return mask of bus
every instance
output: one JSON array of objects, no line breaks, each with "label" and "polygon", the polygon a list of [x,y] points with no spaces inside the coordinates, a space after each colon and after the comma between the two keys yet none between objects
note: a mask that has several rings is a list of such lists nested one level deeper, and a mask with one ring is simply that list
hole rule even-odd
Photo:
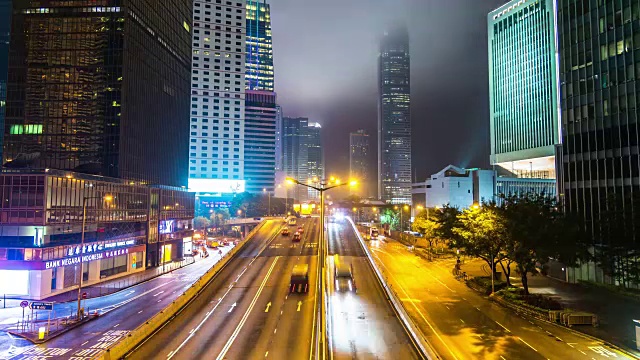
[{"label": "bus", "polygon": [[377,240],[379,235],[379,232],[376,226],[370,228],[369,237],[372,240]]},{"label": "bus", "polygon": [[308,293],[309,277],[309,264],[298,264],[293,267],[290,282],[290,293],[296,292],[297,293]]}]

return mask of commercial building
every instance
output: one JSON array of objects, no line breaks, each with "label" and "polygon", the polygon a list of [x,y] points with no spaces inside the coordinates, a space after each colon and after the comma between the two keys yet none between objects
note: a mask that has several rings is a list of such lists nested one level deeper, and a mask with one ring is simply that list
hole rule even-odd
[{"label": "commercial building", "polygon": [[[147,186],[138,182],[56,170],[0,172],[0,293],[34,299],[41,299],[78,288],[82,263],[83,285],[95,284],[121,276],[142,271],[147,267],[181,259],[191,251],[192,221],[194,214],[194,194],[179,188]],[[82,245],[83,205],[86,205],[84,240]]]},{"label": "commercial building", "polygon": [[411,125],[410,102],[410,68],[409,37],[406,27],[399,27],[389,31],[385,32],[380,44],[380,51],[378,61],[379,82],[378,125],[378,194],[381,200],[394,204],[411,203]]},{"label": "commercial building", "polygon": [[276,164],[276,171],[283,171],[283,114],[281,105],[276,105],[276,137],[275,142]]},{"label": "commercial building", "polygon": [[[593,251],[598,262],[603,259],[602,251],[610,248],[610,241],[631,244],[638,244],[637,231],[633,224],[638,215],[637,196],[640,191],[640,167],[638,122],[640,105],[640,60],[638,52],[640,48],[640,8],[637,2],[598,1],[577,3],[566,0],[558,0],[558,21],[560,60],[559,68],[561,89],[562,125],[562,140],[560,168],[561,196],[566,210],[583,218],[587,225],[587,230],[595,236]],[[615,282],[604,270],[591,263],[586,263],[578,269],[570,269],[568,276],[570,281],[581,279],[600,282]],[[614,226],[616,233],[612,235],[601,222],[613,221],[611,213],[616,213],[623,221]],[[622,246],[615,251],[623,255]]]},{"label": "commercial building", "polygon": [[[283,140],[282,144],[283,152],[283,170],[287,177],[291,177],[297,180],[305,183],[311,179],[315,178],[320,179],[324,178],[324,160],[322,143],[321,138],[321,127],[319,123],[309,122],[308,118],[291,118],[285,117],[283,120]],[[320,195],[315,190],[309,189],[299,189],[302,187],[297,186],[289,191],[289,195],[300,201],[311,200],[316,198]]]},{"label": "commercial building", "polygon": [[189,78],[191,53],[191,24],[192,2],[183,0],[170,0],[157,2],[125,0],[118,2],[119,6],[101,6],[94,1],[52,2],[27,0],[13,2],[6,112],[4,128],[3,162],[6,168],[60,169],[173,186],[187,186],[185,167],[188,151]]},{"label": "commercial building", "polygon": [[276,161],[276,120],[277,116],[276,101],[276,94],[270,91],[246,90],[245,109],[245,129],[244,170],[246,191],[253,192],[261,192],[265,190],[272,194],[274,190]]},{"label": "commercial building", "polygon": [[246,88],[251,90],[274,91],[274,74],[270,9],[270,5],[264,0],[246,0]]},{"label": "commercial building", "polygon": [[[0,0],[0,129],[4,129],[4,119],[6,107],[6,90],[8,70],[9,42],[10,38],[11,18],[12,7],[11,4],[11,0]],[[3,131],[0,131],[0,168],[3,157],[2,155],[3,141]]]},{"label": "commercial building", "polygon": [[349,157],[350,169],[350,178],[358,181],[359,187],[351,189],[351,192],[365,198],[370,196],[370,185],[373,169],[370,163],[370,140],[368,135],[365,130],[358,130],[358,131],[350,133],[350,153]]},{"label": "commercial building", "polygon": [[245,171],[245,60],[246,0],[226,1],[213,1],[195,0],[193,10],[193,38],[189,167],[189,190],[198,192],[200,198],[207,198],[207,203],[221,202],[228,203],[229,199],[214,199],[222,195],[245,191]]},{"label": "commercial building", "polygon": [[512,0],[492,11],[488,15],[488,30],[490,121],[491,155],[490,160],[495,169],[500,168],[510,172],[511,177],[535,179],[555,179],[555,156],[556,146],[559,142],[559,109],[555,20],[555,1],[523,0]]}]

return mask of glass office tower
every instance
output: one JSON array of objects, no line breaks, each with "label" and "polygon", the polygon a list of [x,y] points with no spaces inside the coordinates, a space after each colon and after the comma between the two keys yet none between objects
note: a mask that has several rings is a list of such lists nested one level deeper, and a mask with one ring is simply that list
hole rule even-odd
[{"label": "glass office tower", "polygon": [[264,0],[247,0],[246,13],[246,88],[252,90],[257,90],[274,91],[274,74],[270,10],[270,5]]},{"label": "glass office tower", "polygon": [[[0,0],[0,129],[4,128],[4,120],[6,104],[6,86],[8,71],[9,39],[10,39],[11,14],[12,10],[11,4],[11,0]],[[0,130],[0,161],[2,161],[3,132]]]},{"label": "glass office tower", "polygon": [[192,2],[188,0],[151,1],[147,0],[122,0],[115,7],[112,0],[81,0],[69,2],[14,1],[12,22],[3,161],[8,168],[53,168],[179,186],[187,185],[188,124]]},{"label": "glass office tower", "polygon": [[276,120],[277,116],[276,101],[276,93],[268,91],[246,90],[245,113],[245,147],[244,151],[245,157],[245,167],[244,171],[246,190],[250,192],[274,191],[276,160]]},{"label": "glass office tower", "polygon": [[385,202],[396,204],[406,204],[411,203],[412,174],[411,165],[411,126],[410,103],[410,68],[409,37],[406,27],[399,27],[385,33],[380,44],[380,51],[378,60],[379,82],[378,143],[378,166],[379,170],[378,185],[378,196]]},{"label": "glass office tower", "polygon": [[[579,215],[586,221],[588,229],[595,237],[594,250],[597,260],[601,260],[608,248],[621,246],[621,250],[628,246],[638,247],[636,224],[639,212],[638,194],[640,190],[640,157],[638,151],[640,137],[638,123],[640,102],[640,2],[603,0],[581,1],[558,0],[558,19],[560,58],[559,70],[560,74],[562,117],[562,195],[566,210]],[[609,282],[603,270],[590,264],[586,264],[570,275],[570,278]],[[613,229],[610,225],[616,216],[622,219]],[[619,246],[621,240],[627,243]]]},{"label": "glass office tower", "polygon": [[[500,174],[507,173],[506,177],[537,179],[546,180],[547,186],[542,186],[543,192],[555,196],[555,148],[559,141],[558,105],[556,52],[555,9],[553,0],[513,0],[488,13],[489,90],[490,106],[491,164],[501,168]],[[522,191],[534,191],[523,187]]]}]

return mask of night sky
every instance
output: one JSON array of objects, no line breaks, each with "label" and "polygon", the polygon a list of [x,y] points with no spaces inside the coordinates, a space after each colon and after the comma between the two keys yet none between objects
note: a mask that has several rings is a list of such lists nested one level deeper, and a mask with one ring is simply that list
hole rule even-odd
[{"label": "night sky", "polygon": [[285,116],[305,116],[322,124],[327,174],[348,175],[348,158],[349,132],[363,127],[377,140],[377,62],[378,40],[387,24],[403,20],[409,27],[411,54],[412,121],[413,125],[412,156],[414,173],[420,181],[450,163],[466,167],[487,167],[489,162],[489,142],[487,44],[486,16],[488,12],[506,1],[497,0],[268,0],[271,5],[276,91]]}]

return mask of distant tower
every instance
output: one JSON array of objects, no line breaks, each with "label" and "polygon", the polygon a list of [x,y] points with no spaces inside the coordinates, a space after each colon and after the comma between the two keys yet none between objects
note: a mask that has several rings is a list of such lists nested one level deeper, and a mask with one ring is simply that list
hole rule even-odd
[{"label": "distant tower", "polygon": [[350,179],[355,179],[361,185],[351,190],[354,194],[358,194],[365,198],[370,196],[369,191],[369,185],[371,173],[371,167],[369,166],[370,144],[369,135],[363,130],[358,130],[358,131],[350,133],[350,152],[349,156],[350,168]]},{"label": "distant tower", "polygon": [[250,90],[255,90],[274,91],[274,73],[271,29],[270,6],[265,0],[247,0],[246,13],[246,88]]},{"label": "distant tower", "polygon": [[379,65],[378,144],[378,194],[381,200],[394,204],[411,204],[411,126],[410,103],[410,61],[408,32],[406,26],[401,26],[385,32],[380,44]]}]

